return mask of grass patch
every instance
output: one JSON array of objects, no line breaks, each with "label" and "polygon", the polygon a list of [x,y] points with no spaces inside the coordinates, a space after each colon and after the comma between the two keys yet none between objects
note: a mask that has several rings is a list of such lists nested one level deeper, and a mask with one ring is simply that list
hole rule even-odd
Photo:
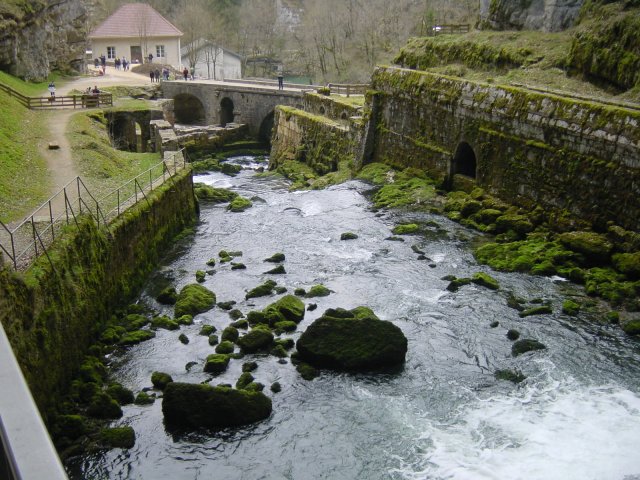
[{"label": "grass patch", "polygon": [[[0,92],[0,221],[7,222],[17,220],[34,209],[48,198],[49,186],[46,163],[38,151],[38,143],[45,128],[43,115],[27,109],[3,92]],[[0,80],[13,79],[12,86],[26,83],[0,72]]]},{"label": "grass patch", "polygon": [[83,179],[93,194],[101,197],[105,195],[142,172],[161,161],[159,153],[139,153],[116,150],[111,146],[102,112],[95,111],[87,113],[80,113],[73,116],[69,124],[68,134],[75,164]]}]

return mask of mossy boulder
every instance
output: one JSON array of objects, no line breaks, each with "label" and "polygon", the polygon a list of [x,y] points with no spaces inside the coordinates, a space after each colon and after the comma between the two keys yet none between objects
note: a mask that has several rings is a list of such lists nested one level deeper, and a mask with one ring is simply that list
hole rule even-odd
[{"label": "mossy boulder", "polygon": [[253,353],[270,347],[273,343],[274,337],[272,332],[265,328],[259,328],[255,328],[243,336],[238,339],[237,343],[244,353]]},{"label": "mossy boulder", "polygon": [[407,235],[419,233],[420,229],[419,225],[414,223],[408,224],[402,224],[398,225],[391,230],[394,235]]},{"label": "mossy boulder", "polygon": [[509,329],[506,334],[507,338],[512,341],[518,340],[518,339],[520,336],[520,332],[514,329]]},{"label": "mossy boulder", "polygon": [[613,263],[616,269],[631,279],[640,279],[640,252],[635,252],[633,253],[627,253],[615,254],[613,257]]},{"label": "mossy boulder", "polygon": [[570,250],[584,255],[585,259],[588,264],[601,264],[608,261],[613,247],[612,243],[603,235],[592,232],[577,231],[573,232],[568,232],[558,235],[558,241]]},{"label": "mossy boulder", "polygon": [[229,355],[216,353],[208,355],[204,367],[204,372],[216,374],[222,373],[227,369],[230,359]]},{"label": "mossy boulder", "polygon": [[281,253],[275,253],[270,257],[264,260],[264,262],[277,263],[283,262],[286,259],[285,254]]},{"label": "mossy boulder", "polygon": [[121,405],[126,405],[134,402],[134,396],[132,391],[119,383],[113,383],[108,386],[106,392],[113,398]]},{"label": "mossy boulder", "polygon": [[495,219],[496,232],[500,233],[509,231],[510,230],[522,235],[526,234],[534,230],[534,226],[527,216],[514,214],[505,214]]},{"label": "mossy boulder", "polygon": [[463,278],[454,278],[454,279],[450,281],[446,288],[449,291],[454,292],[458,291],[460,287],[471,284],[471,278],[465,278],[467,277]]},{"label": "mossy boulder", "polygon": [[127,331],[131,331],[138,330],[150,323],[150,319],[145,316],[145,315],[137,313],[131,313],[121,318],[119,322],[120,326],[124,327]]},{"label": "mossy boulder", "polygon": [[231,262],[231,270],[244,270],[247,268],[245,264],[240,262]]},{"label": "mossy boulder", "polygon": [[240,389],[244,389],[247,386],[254,381],[254,379],[253,375],[249,372],[243,372],[238,379],[236,383],[236,388]]},{"label": "mossy boulder", "polygon": [[277,283],[271,280],[268,280],[263,283],[252,289],[245,294],[245,299],[255,298],[269,295],[273,293],[273,289],[276,287]]},{"label": "mossy boulder", "polygon": [[265,312],[276,310],[280,314],[281,318],[278,318],[278,321],[290,321],[298,323],[303,320],[305,313],[305,306],[304,302],[294,295],[286,295],[268,306],[264,311]]},{"label": "mossy boulder", "polygon": [[500,287],[499,282],[489,275],[482,272],[478,272],[471,277],[471,282],[475,284],[479,285],[492,290],[498,290]]},{"label": "mossy boulder", "polygon": [[273,327],[279,332],[291,332],[296,330],[297,328],[297,323],[292,321],[279,321],[281,322],[276,322]]},{"label": "mossy boulder", "polygon": [[208,336],[215,332],[217,330],[215,326],[211,325],[202,325],[202,326],[199,332],[199,335]]},{"label": "mossy boulder", "polygon": [[160,292],[156,298],[159,303],[166,305],[174,305],[177,300],[178,294],[175,287],[167,287]]},{"label": "mossy boulder", "polygon": [[242,212],[253,206],[253,203],[249,199],[239,196],[231,201],[228,207],[227,207],[229,211],[234,212]]},{"label": "mossy boulder", "polygon": [[215,293],[200,284],[189,284],[182,288],[179,294],[174,310],[175,318],[187,314],[195,316],[196,315],[210,310],[216,304],[216,298]]},{"label": "mossy boulder", "polygon": [[249,324],[248,320],[242,318],[232,323],[231,326],[237,329],[244,329],[244,330],[248,329],[249,325]]},{"label": "mossy boulder", "polygon": [[221,340],[224,341],[236,342],[239,336],[239,334],[238,329],[232,326],[227,326],[223,331],[221,335]]},{"label": "mossy boulder", "polygon": [[214,187],[201,183],[196,183],[194,186],[194,192],[199,200],[215,203],[223,203],[230,202],[238,196],[238,194],[228,189]]},{"label": "mossy boulder", "polygon": [[151,377],[151,381],[154,387],[159,390],[164,390],[167,385],[173,381],[172,376],[164,372],[154,371]]},{"label": "mossy boulder", "polygon": [[176,322],[180,325],[191,325],[195,322],[193,322],[193,317],[194,316],[186,314],[188,315],[183,315],[175,319]]},{"label": "mossy boulder", "polygon": [[390,322],[364,316],[357,318],[354,314],[349,318],[329,316],[330,310],[311,324],[298,340],[296,345],[300,359],[318,368],[326,368],[340,370],[369,370],[400,365],[404,362],[407,349],[407,339],[399,328]]},{"label": "mossy boulder", "polygon": [[358,235],[352,232],[345,232],[341,234],[340,240],[346,241],[347,240],[354,240],[358,238]]},{"label": "mossy boulder", "polygon": [[112,345],[119,342],[122,337],[126,332],[126,328],[119,326],[113,326],[107,328],[101,333],[100,340],[103,344],[108,345]]},{"label": "mossy boulder", "polygon": [[208,337],[208,342],[210,346],[214,346],[218,344],[219,342],[219,338],[218,336],[214,334],[210,334]]},{"label": "mossy boulder", "polygon": [[151,324],[151,327],[156,329],[177,330],[180,328],[179,324],[174,320],[166,316],[153,317]]},{"label": "mossy boulder", "polygon": [[178,340],[183,344],[189,344],[189,338],[183,333],[179,335]]},{"label": "mossy boulder", "polygon": [[123,414],[122,410],[116,400],[105,392],[98,392],[92,399],[87,409],[87,414],[92,417],[102,419],[114,419],[121,418]]},{"label": "mossy boulder", "polygon": [[122,336],[119,342],[120,345],[132,345],[137,344],[155,337],[155,333],[151,331],[147,330],[136,330],[138,331],[129,332]]},{"label": "mossy boulder", "polygon": [[196,280],[199,283],[203,283],[206,279],[206,272],[202,270],[197,270],[195,274]]},{"label": "mossy boulder", "polygon": [[519,371],[515,370],[502,369],[500,370],[496,370],[494,374],[495,378],[499,380],[503,380],[510,381],[514,383],[520,383],[526,379],[526,376]]},{"label": "mossy boulder", "polygon": [[285,274],[287,273],[285,268],[283,265],[279,265],[265,272],[263,273],[265,274]]},{"label": "mossy boulder", "polygon": [[236,305],[237,302],[233,301],[228,301],[224,302],[218,302],[217,305],[220,308],[227,311],[232,310],[234,305]]},{"label": "mossy boulder", "polygon": [[55,437],[64,437],[71,440],[75,440],[88,432],[89,428],[84,416],[79,415],[58,415],[55,419],[53,430]]},{"label": "mossy boulder", "polygon": [[214,387],[203,384],[171,383],[164,393],[162,408],[165,420],[169,426],[174,426],[192,428],[218,428],[233,427],[250,424],[268,418],[272,410],[271,400],[261,392],[255,391],[239,390],[223,387]]},{"label": "mossy boulder", "polygon": [[325,286],[321,284],[316,284],[318,285],[314,285],[306,292],[305,297],[308,298],[318,297],[322,297],[330,295],[331,291],[330,289],[329,289]]},{"label": "mossy boulder", "polygon": [[155,400],[154,396],[150,395],[146,392],[142,391],[143,392],[139,392],[134,401],[135,405],[146,405],[153,404]]},{"label": "mossy boulder", "polygon": [[303,379],[310,381],[319,376],[320,372],[316,368],[309,364],[304,362],[301,362],[296,365],[296,369]]},{"label": "mossy boulder", "polygon": [[538,341],[533,339],[523,339],[515,342],[512,347],[512,356],[516,357],[527,352],[546,349],[545,345]]},{"label": "mossy boulder", "polygon": [[109,448],[122,448],[127,449],[132,448],[135,444],[136,437],[133,428],[129,426],[120,427],[105,428],[100,431],[99,440],[102,445]]},{"label": "mossy boulder", "polygon": [[215,348],[215,352],[218,354],[229,354],[233,353],[235,347],[234,346],[233,342],[226,340],[222,340]]},{"label": "mossy boulder", "polygon": [[94,383],[101,385],[107,377],[107,371],[105,366],[99,358],[92,356],[86,356],[79,370],[79,377],[83,382]]}]

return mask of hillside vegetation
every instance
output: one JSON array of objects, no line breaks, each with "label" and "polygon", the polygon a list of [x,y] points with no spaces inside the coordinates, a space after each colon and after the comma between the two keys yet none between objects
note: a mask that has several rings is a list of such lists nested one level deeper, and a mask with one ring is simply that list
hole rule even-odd
[{"label": "hillside vegetation", "polygon": [[[46,163],[39,154],[37,145],[44,127],[42,116],[35,112],[28,110],[7,94],[0,90],[0,222],[9,222],[19,219],[48,198],[49,187]],[[0,72],[0,81],[27,95],[37,95],[45,90],[47,84],[28,84],[6,74]]]}]

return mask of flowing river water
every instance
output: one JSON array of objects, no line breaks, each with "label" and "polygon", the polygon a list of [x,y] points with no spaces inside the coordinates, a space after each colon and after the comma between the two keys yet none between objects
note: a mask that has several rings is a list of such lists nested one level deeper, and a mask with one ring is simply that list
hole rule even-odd
[{"label": "flowing river water", "polygon": [[[405,366],[400,371],[371,374],[323,373],[311,382],[303,380],[288,359],[286,365],[269,355],[251,355],[231,362],[228,371],[214,378],[202,371],[205,357],[213,351],[205,336],[197,335],[202,323],[214,324],[220,332],[232,319],[219,307],[196,317],[196,323],[176,331],[159,330],[153,339],[111,356],[111,376],[136,392],[149,386],[152,371],[167,371],[176,381],[236,384],[243,362],[254,360],[260,365],[253,375],[273,401],[273,413],[267,420],[242,428],[184,434],[168,431],[164,426],[160,400],[149,406],[125,405],[123,418],[113,424],[133,426],[137,440],[132,450],[116,449],[71,460],[67,465],[71,478],[150,479],[536,479],[640,480],[640,342],[625,336],[618,327],[600,325],[587,313],[573,318],[560,313],[563,298],[582,295],[580,290],[557,279],[491,271],[475,262],[470,249],[481,236],[443,217],[426,213],[374,212],[366,195],[371,186],[355,181],[320,191],[289,192],[284,179],[257,176],[249,167],[234,178],[217,173],[197,176],[194,180],[231,189],[253,200],[254,206],[241,214],[228,212],[225,205],[201,205],[201,217],[195,235],[180,242],[153,275],[139,300],[170,316],[171,309],[155,303],[154,296],[169,283],[179,288],[195,281],[194,271],[207,269],[205,262],[222,250],[242,251],[246,270],[231,270],[229,264],[216,266],[203,284],[216,293],[218,302],[235,300],[242,313],[262,308],[280,296],[244,300],[246,291],[271,278],[290,291],[322,283],[334,291],[330,296],[305,300],[318,305],[290,336],[294,338],[327,308],[370,306],[378,316],[399,326],[409,340]],[[468,276],[480,271],[490,272],[502,285],[498,292],[471,284],[455,292],[446,291],[445,275]],[[522,318],[506,304],[508,293],[527,299],[541,298],[552,303],[554,314]],[[515,328],[525,337],[540,340],[548,349],[513,357],[506,331]],[[395,224],[408,221],[431,222],[427,235],[405,236],[405,242],[386,240]],[[273,265],[262,261],[278,251],[286,254],[286,275],[264,275]],[[495,369],[520,369],[528,378],[519,384],[493,378]],[[341,242],[340,234],[351,230],[360,238]],[[248,167],[255,166],[250,156],[232,160]],[[280,393],[269,392],[269,386],[277,380],[283,387]],[[420,260],[412,245],[425,252],[428,260]],[[184,332],[191,341],[185,346],[177,339]],[[198,362],[189,372],[184,366],[189,362]]]}]

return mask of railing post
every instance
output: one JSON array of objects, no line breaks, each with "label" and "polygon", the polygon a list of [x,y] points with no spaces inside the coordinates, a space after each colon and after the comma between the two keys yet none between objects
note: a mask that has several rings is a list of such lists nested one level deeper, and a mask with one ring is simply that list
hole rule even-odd
[{"label": "railing post", "polygon": [[120,214],[120,188],[118,188],[117,191],[117,211],[118,217]]},{"label": "railing post", "polygon": [[48,203],[50,216],[51,230],[52,236],[52,240],[55,240],[54,225],[52,209],[51,200],[49,200]]},{"label": "railing post", "polygon": [[82,206],[80,188],[80,176],[76,177],[77,188],[79,207],[79,213],[81,216],[82,212]]},{"label": "railing post", "polygon": [[34,246],[36,258],[38,256],[37,239],[36,233],[36,229],[33,214],[31,217],[32,232],[33,234]]},{"label": "railing post", "polygon": [[14,269],[18,270],[17,269],[17,260],[15,250],[15,240],[13,234],[13,232],[10,232],[11,243],[12,253],[12,258],[14,265]]},{"label": "railing post", "polygon": [[152,192],[153,188],[152,173],[152,172],[151,168],[149,171],[149,181],[150,189]]},{"label": "railing post", "polygon": [[69,204],[68,195],[67,196],[66,185],[63,189],[64,195],[65,212],[66,218],[66,222],[68,226],[69,223],[68,204]]}]

